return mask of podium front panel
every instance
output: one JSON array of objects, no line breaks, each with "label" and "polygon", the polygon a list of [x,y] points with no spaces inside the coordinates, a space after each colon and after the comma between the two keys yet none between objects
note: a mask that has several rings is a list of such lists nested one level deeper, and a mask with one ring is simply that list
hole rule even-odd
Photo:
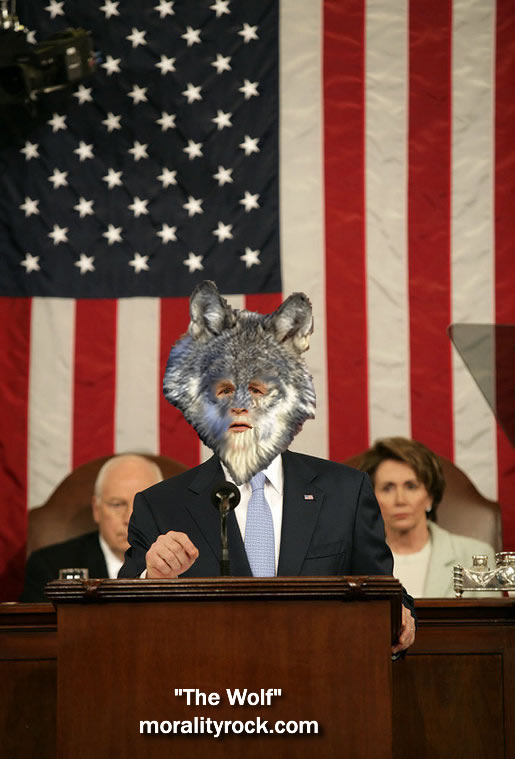
[{"label": "podium front panel", "polygon": [[[90,604],[72,603],[59,605],[58,724],[58,756],[62,759],[140,756],[148,758],[187,754],[196,758],[239,757],[321,757],[348,756],[354,759],[389,759],[392,755],[390,604],[386,601],[288,600],[288,602],[222,599],[218,600]],[[208,723],[215,732],[214,722],[243,725],[243,732],[215,737],[207,732]],[[176,732],[189,724],[198,734]],[[259,735],[244,732],[253,725],[262,731]],[[151,729],[152,734],[140,734],[140,724]],[[316,722],[319,733],[299,734],[300,730],[313,731]],[[239,704],[237,692],[242,700],[247,696],[250,703]]]}]

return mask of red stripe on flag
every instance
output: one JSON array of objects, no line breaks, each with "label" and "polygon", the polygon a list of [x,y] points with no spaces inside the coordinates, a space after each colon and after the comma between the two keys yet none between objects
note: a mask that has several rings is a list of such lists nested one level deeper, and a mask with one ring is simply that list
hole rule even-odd
[{"label": "red stripe on flag", "polygon": [[21,592],[23,585],[27,523],[27,506],[26,502],[27,484],[28,406],[31,314],[31,300],[19,298],[0,298],[0,382],[2,403],[0,439],[0,601],[16,600]]},{"label": "red stripe on flag", "polygon": [[446,332],[450,319],[450,205],[451,147],[451,51],[452,5],[448,0],[435,0],[430,3],[410,3],[409,157],[408,210],[410,336],[412,436],[447,458],[453,458],[453,429],[451,345]]},{"label": "red stripe on flag", "polygon": [[267,293],[263,294],[249,295],[245,296],[245,308],[250,311],[254,311],[263,314],[268,314],[273,312],[281,305],[282,299],[282,293]]},{"label": "red stripe on flag", "polygon": [[[514,94],[515,72],[515,7],[512,0],[497,0],[496,81],[495,148],[495,233],[496,267],[495,277],[496,295],[496,324],[515,324],[515,284],[514,271],[515,249],[515,105]],[[513,500],[515,492],[515,452],[504,432],[498,427],[497,441],[498,479],[499,487],[498,496],[503,515],[504,545],[505,550],[515,550],[515,510]],[[511,355],[512,376],[515,357]]]},{"label": "red stripe on flag", "polygon": [[116,376],[116,334],[117,300],[77,300],[76,305],[73,426],[73,468],[99,456],[108,455],[114,453],[114,419]]},{"label": "red stripe on flag", "polygon": [[186,332],[189,324],[189,298],[167,298],[161,300],[160,375],[159,397],[160,433],[160,453],[170,457],[189,466],[195,466],[200,462],[199,441],[197,434],[184,418],[182,413],[168,403],[165,399],[162,392],[162,380],[171,347],[181,335]]},{"label": "red stripe on flag", "polygon": [[331,421],[329,435],[329,453],[331,459],[344,460],[368,447],[368,404],[365,259],[364,110],[364,56],[365,4],[360,0],[327,0],[324,5],[324,129],[326,264],[326,296],[328,383],[329,400],[328,414]]}]

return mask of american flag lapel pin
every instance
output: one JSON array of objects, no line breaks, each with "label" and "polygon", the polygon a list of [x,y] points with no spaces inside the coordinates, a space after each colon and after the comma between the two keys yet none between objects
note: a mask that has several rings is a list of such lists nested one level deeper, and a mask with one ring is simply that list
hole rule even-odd
[{"label": "american flag lapel pin", "polygon": [[304,494],[304,500],[309,501],[314,501],[315,499],[313,494]]}]

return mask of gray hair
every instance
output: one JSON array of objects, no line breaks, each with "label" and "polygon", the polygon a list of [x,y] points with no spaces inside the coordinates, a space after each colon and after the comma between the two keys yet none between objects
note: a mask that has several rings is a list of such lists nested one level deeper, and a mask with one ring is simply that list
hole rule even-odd
[{"label": "gray hair", "polygon": [[154,469],[156,476],[156,483],[162,481],[163,479],[162,471],[156,462],[146,456],[141,454],[128,452],[111,457],[102,465],[97,475],[94,486],[94,495],[100,497],[103,483],[106,473],[118,462],[125,459],[135,459],[147,463],[149,467]]}]

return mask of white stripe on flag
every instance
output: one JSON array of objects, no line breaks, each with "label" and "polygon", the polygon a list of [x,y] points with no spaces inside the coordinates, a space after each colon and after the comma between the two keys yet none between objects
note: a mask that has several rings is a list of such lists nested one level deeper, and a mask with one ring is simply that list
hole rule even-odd
[{"label": "white stripe on flag", "polygon": [[[245,309],[245,297],[242,295],[225,295],[224,293],[224,297],[232,308],[241,310]],[[212,450],[206,446],[199,440],[200,452],[200,458],[201,462],[208,460],[213,454]]]},{"label": "white stripe on flag", "polygon": [[71,471],[72,453],[73,387],[74,377],[75,309],[75,301],[70,299],[42,298],[32,298],[31,336],[28,415],[29,419],[28,437],[27,498],[29,509],[43,504],[57,485]]},{"label": "white stripe on flag", "polygon": [[369,386],[369,437],[371,442],[379,437],[395,435],[411,436],[410,404],[409,319],[407,244],[407,134],[408,16],[406,0],[370,0],[367,4],[366,35],[366,214],[368,366]]},{"label": "white stripe on flag", "polygon": [[[494,216],[493,199],[494,169],[495,7],[481,0],[455,0],[453,17],[453,66],[452,89],[453,104],[452,155],[451,311],[453,322],[474,323],[493,323],[495,319],[494,292]],[[496,429],[493,415],[460,357],[453,350],[453,384],[455,463],[472,477],[479,490],[494,500],[497,496]]]},{"label": "white stripe on flag", "polygon": [[159,365],[160,305],[158,298],[120,298],[117,313],[115,421],[115,452],[134,451],[157,453],[159,444],[158,390],[160,386]]},{"label": "white stripe on flag", "polygon": [[292,449],[323,457],[328,456],[327,386],[324,219],[322,80],[322,3],[318,0],[282,0],[280,7],[280,202],[281,252],[283,292],[285,297],[296,291],[306,292],[313,306],[315,329],[306,359],[314,380],[317,399],[316,420],[308,422],[293,442]]}]

